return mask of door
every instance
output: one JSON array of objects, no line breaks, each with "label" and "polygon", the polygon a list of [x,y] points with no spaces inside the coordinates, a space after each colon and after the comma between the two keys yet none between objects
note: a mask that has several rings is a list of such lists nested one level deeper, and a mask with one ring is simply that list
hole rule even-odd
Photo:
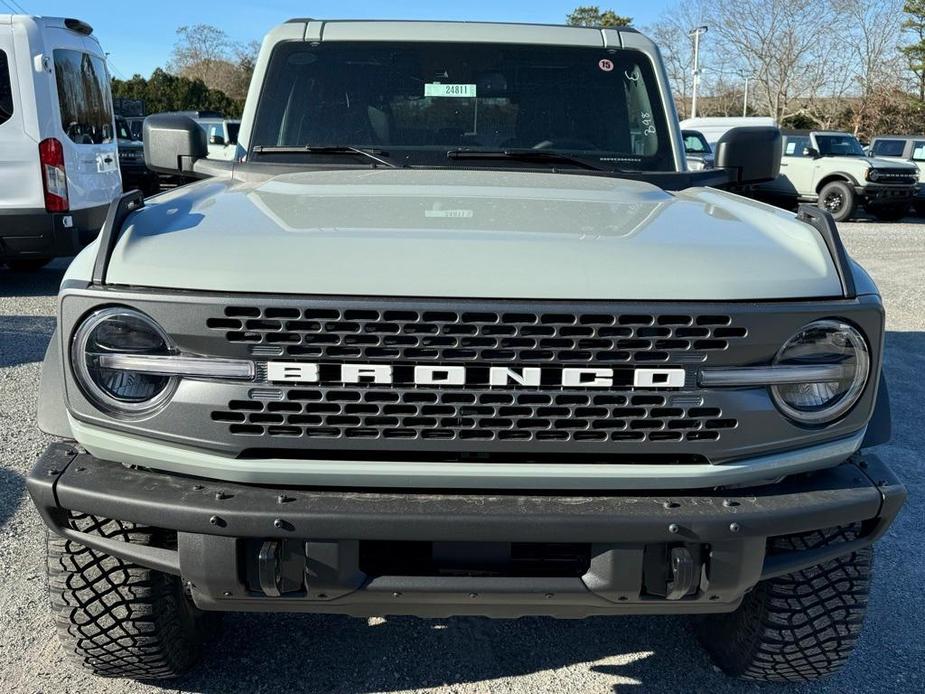
[{"label": "door", "polygon": [[807,149],[810,145],[810,140],[808,136],[784,136],[783,141],[783,153],[781,164],[780,175],[773,181],[767,184],[762,184],[761,188],[778,195],[791,196],[806,195],[807,188],[811,188],[811,184],[814,167],[814,159],[807,154]]},{"label": "door", "polygon": [[92,49],[99,47],[89,39],[80,44],[61,29],[49,29],[49,34],[56,34],[57,39],[67,38],[67,43],[58,40],[52,52],[54,67],[54,84],[57,94],[58,114],[54,114],[56,136],[64,146],[69,201],[71,210],[106,205],[121,193],[121,184],[109,77],[104,57]]},{"label": "door", "polygon": [[24,126],[25,113],[20,91],[11,32],[5,27],[0,30],[0,212],[7,210],[34,210],[44,208],[44,197],[40,176],[38,145],[26,132]]}]

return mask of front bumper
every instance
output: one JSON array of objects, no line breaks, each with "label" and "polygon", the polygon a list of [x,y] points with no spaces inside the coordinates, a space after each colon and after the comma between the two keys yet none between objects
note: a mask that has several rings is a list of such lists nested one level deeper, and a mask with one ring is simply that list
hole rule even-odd
[{"label": "front bumper", "polygon": [[[135,469],[96,459],[66,443],[52,444],[29,475],[28,489],[43,519],[54,532],[101,551],[184,578],[197,605],[205,609],[239,611],[302,611],[361,615],[412,614],[423,616],[474,614],[509,617],[532,614],[574,617],[598,614],[705,613],[735,610],[744,594],[760,580],[798,570],[868,546],[886,531],[905,500],[905,488],[876,456],[855,456],[838,467],[790,477],[776,484],[747,488],[649,493],[566,495],[319,490],[231,484]],[[483,548],[491,554],[518,544],[535,549],[561,542],[585,548],[588,560],[581,573],[564,575],[542,571],[533,576],[469,566],[465,571],[373,571],[366,554],[377,544],[400,558],[404,549],[463,554]],[[177,532],[176,540],[159,547],[142,546],[80,532],[69,521],[71,512],[135,522]],[[765,548],[769,537],[856,524],[862,529],[854,541],[800,552],[767,555]],[[671,568],[676,557],[687,562],[681,575]],[[688,583],[680,595],[676,589],[682,578]]]},{"label": "front bumper", "polygon": [[42,209],[11,211],[0,211],[0,260],[11,258],[38,258],[67,257],[75,255],[95,238],[105,221],[109,204],[62,213],[49,213]]},{"label": "front bumper", "polygon": [[910,202],[914,199],[917,193],[917,188],[914,186],[902,186],[868,183],[862,186],[855,186],[855,192],[861,196],[867,205],[890,204],[902,203],[907,201]]}]

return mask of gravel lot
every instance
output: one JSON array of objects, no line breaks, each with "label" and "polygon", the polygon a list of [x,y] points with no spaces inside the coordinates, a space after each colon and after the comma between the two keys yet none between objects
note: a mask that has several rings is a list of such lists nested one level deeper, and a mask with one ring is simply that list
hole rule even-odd
[{"label": "gravel lot", "polygon": [[546,692],[594,694],[600,692],[643,691],[882,692],[922,691],[925,674],[925,640],[920,632],[925,619],[925,554],[913,529],[914,518],[925,518],[925,475],[922,464],[925,440],[920,420],[925,391],[921,371],[925,349],[925,224],[843,224],[842,232],[850,251],[873,274],[884,294],[889,314],[886,363],[894,416],[894,441],[880,452],[890,460],[909,488],[910,502],[890,533],[878,546],[876,583],[864,637],[855,658],[840,675],[822,684],[804,688],[745,685],[729,681],[713,667],[697,647],[684,619],[665,617],[560,621],[545,619],[498,621],[473,618],[427,621],[408,618],[365,620],[323,616],[229,615],[223,638],[213,646],[204,666],[194,675],[163,689],[132,682],[97,680],[69,666],[59,649],[46,604],[42,523],[24,494],[23,477],[46,443],[34,426],[40,363],[53,326],[54,296],[66,263],[59,262],[35,276],[17,275],[0,269],[0,692],[270,692],[284,689],[317,692]]}]

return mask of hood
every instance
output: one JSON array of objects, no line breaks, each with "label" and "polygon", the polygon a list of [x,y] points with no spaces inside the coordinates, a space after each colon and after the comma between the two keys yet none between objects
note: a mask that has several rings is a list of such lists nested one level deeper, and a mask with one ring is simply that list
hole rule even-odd
[{"label": "hood", "polygon": [[889,160],[877,157],[847,156],[828,156],[821,157],[820,161],[828,162],[830,166],[838,166],[842,168],[856,168],[859,170],[865,170],[869,168],[898,170],[905,169],[909,169],[911,174],[917,172],[917,168],[915,165],[905,161]]},{"label": "hood", "polygon": [[129,221],[112,257],[108,278],[115,284],[229,292],[437,297],[641,300],[741,300],[838,296],[841,288],[832,260],[817,232],[788,213],[720,191],[699,188],[672,195],[646,183],[595,176],[545,173],[443,170],[390,170],[378,169],[286,174],[256,185],[209,179],[151,199]]}]

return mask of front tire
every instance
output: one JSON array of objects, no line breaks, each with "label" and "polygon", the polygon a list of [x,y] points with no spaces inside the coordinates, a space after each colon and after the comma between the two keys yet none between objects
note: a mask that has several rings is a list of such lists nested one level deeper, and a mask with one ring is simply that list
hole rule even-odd
[{"label": "front tire", "polygon": [[[867,606],[872,572],[872,551],[870,547],[799,572],[761,582],[744,599],[740,607],[732,613],[711,616],[703,620],[700,631],[701,642],[718,666],[727,674],[744,679],[774,682],[802,682],[815,680],[834,673],[843,666],[853,651],[858,640]],[[774,539],[769,544],[769,551],[807,550],[853,539],[857,535],[854,528],[837,528]]]},{"label": "front tire", "polygon": [[849,220],[854,215],[857,205],[857,198],[854,190],[849,184],[843,181],[832,181],[824,186],[819,193],[818,207],[829,212],[837,223]]},{"label": "front tire", "polygon": [[[72,660],[99,676],[139,679],[158,679],[175,677],[189,670],[198,660],[203,646],[213,630],[218,616],[199,611],[187,597],[179,578],[145,568],[54,535],[48,534],[48,583],[52,609],[62,647]],[[151,544],[160,540],[157,530],[131,523],[102,519],[80,514],[71,514],[71,526],[82,531],[137,544]]]}]

